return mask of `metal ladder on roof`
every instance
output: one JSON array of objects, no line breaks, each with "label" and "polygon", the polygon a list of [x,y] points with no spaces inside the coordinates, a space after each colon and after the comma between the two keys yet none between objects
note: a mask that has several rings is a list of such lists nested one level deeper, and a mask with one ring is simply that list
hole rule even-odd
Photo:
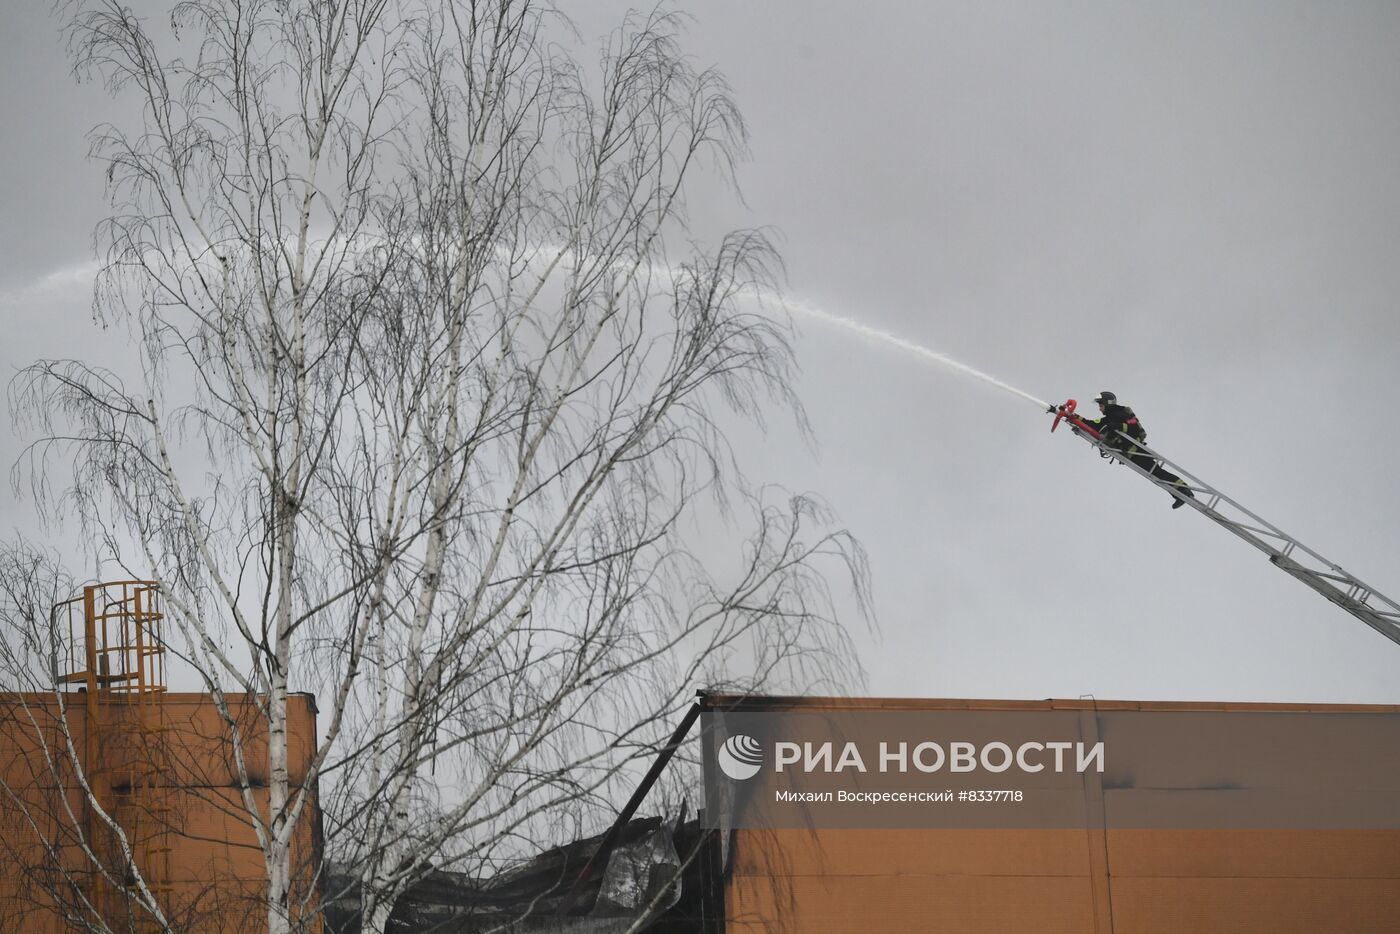
[{"label": "metal ladder on roof", "polygon": [[1178,492],[1176,487],[1159,481],[1146,470],[1126,458],[1123,452],[1106,443],[1093,428],[1081,422],[1070,405],[1065,419],[1074,434],[1089,442],[1104,455],[1122,464],[1266,554],[1270,562],[1351,614],[1396,644],[1400,644],[1400,605],[1201,479],[1175,462],[1121,432],[1114,432],[1123,440],[1181,476],[1195,498]]},{"label": "metal ladder on roof", "polygon": [[[54,609],[55,626],[68,625],[58,682],[82,693],[86,706],[82,727],[83,750],[80,763],[90,796],[84,808],[82,833],[92,855],[100,863],[83,874],[89,899],[106,928],[143,934],[167,930],[133,883],[138,870],[150,895],[168,911],[173,884],[171,753],[167,736],[168,716],[160,701],[166,691],[166,648],[162,633],[163,613],[160,585],[153,581],[126,580],[85,586],[82,595],[59,604]],[[109,820],[120,827],[123,842],[108,824]]]}]

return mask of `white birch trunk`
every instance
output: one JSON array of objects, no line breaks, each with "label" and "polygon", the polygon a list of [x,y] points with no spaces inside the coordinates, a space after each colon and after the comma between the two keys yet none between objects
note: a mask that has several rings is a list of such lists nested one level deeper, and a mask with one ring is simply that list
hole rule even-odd
[{"label": "white birch trunk", "polygon": [[[139,542],[152,574],[173,584],[172,619],[236,737],[225,690],[257,693],[267,732],[266,800],[260,802],[241,738],[234,741],[235,772],[267,869],[267,930],[287,934],[305,920],[305,880],[292,850],[320,769],[339,794],[328,854],[354,867],[366,933],[382,934],[398,897],[442,854],[492,860],[522,839],[544,846],[562,819],[596,807],[695,685],[735,657],[751,657],[755,683],[791,656],[812,658],[806,630],[833,622],[825,584],[805,563],[826,551],[858,569],[860,557],[837,535],[797,535],[815,511],[797,502],[780,516],[761,504],[738,583],[724,588],[690,557],[685,537],[699,491],[725,488],[728,451],[711,409],[720,398],[754,419],[772,395],[785,400],[791,364],[782,330],[738,303],[774,260],[761,234],[738,235],[678,267],[662,231],[683,232],[683,181],[694,162],[728,163],[743,151],[744,130],[720,80],[692,68],[677,47],[677,19],[662,12],[633,20],[609,40],[595,91],[549,32],[552,9],[526,2],[421,2],[187,4],[181,24],[199,60],[167,67],[141,24],[112,0],[71,0],[75,46],[88,64],[130,80],[148,120],[130,139],[110,132],[99,146],[123,203],[106,236],[113,281],[137,281],[130,314],[151,361],[149,396],[128,393],[97,368],[36,367],[54,388],[31,408],[76,415],[75,490],[90,514]],[[326,719],[302,787],[293,788],[287,717],[289,692],[316,688]],[[450,772],[437,801],[422,778],[435,763]]]}]

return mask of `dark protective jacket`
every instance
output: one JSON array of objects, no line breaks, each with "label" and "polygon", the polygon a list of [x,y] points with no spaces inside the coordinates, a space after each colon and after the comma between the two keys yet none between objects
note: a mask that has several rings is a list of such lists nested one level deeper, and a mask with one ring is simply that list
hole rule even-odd
[{"label": "dark protective jacket", "polygon": [[[1191,487],[1177,475],[1167,470],[1152,454],[1138,447],[1137,443],[1145,444],[1146,431],[1130,407],[1115,404],[1105,406],[1103,417],[1096,419],[1084,419],[1085,423],[1101,433],[1105,446],[1115,449],[1119,455],[1145,472],[1163,486],[1175,488],[1173,495],[1173,508],[1179,507],[1188,499],[1195,499],[1195,494]],[[1100,451],[1101,457],[1113,457],[1105,451]]]},{"label": "dark protective jacket", "polygon": [[1103,417],[1096,419],[1085,419],[1086,423],[1105,435],[1105,443],[1113,447],[1126,448],[1130,446],[1129,442],[1113,432],[1121,432],[1138,441],[1145,441],[1146,432],[1130,407],[1114,403],[1105,406]]}]

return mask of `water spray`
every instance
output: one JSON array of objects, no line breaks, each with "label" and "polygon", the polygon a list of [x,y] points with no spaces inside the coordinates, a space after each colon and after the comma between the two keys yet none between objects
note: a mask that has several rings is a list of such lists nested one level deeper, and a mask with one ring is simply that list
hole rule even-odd
[{"label": "water spray", "polygon": [[1053,410],[1049,404],[1020,389],[990,375],[958,361],[945,354],[925,347],[900,337],[847,318],[824,311],[799,300],[783,298],[780,303],[791,312],[846,329],[868,339],[884,343],[981,380],[1035,404],[1042,411]]},{"label": "water spray", "polygon": [[[767,295],[790,312],[842,328],[866,338],[880,342],[976,378],[1036,404],[1038,408],[1056,415],[1051,431],[1064,420],[1076,435],[1092,444],[1102,456],[1109,457],[1171,494],[1174,508],[1189,505],[1266,554],[1269,561],[1400,646],[1400,603],[1387,597],[1251,511],[1132,436],[1086,422],[1076,414],[1074,398],[1056,407],[1000,380],[943,354],[889,333],[825,311],[800,301]],[[1114,445],[1110,431],[1132,446],[1127,449]]]}]

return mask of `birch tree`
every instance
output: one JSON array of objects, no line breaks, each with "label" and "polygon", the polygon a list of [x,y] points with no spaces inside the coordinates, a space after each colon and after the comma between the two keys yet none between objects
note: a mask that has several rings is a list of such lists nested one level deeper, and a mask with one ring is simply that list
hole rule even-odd
[{"label": "birch tree", "polygon": [[[67,12],[77,63],[144,104],[141,127],[100,127],[93,140],[117,209],[97,234],[106,258],[95,301],[100,318],[135,335],[141,374],[126,378],[84,361],[40,361],[19,377],[13,400],[44,437],[28,460],[47,503],[69,502],[105,558],[161,582],[178,649],[227,717],[241,776],[241,796],[267,866],[267,929],[289,932],[315,914],[314,887],[300,884],[290,841],[319,786],[331,854],[353,868],[366,931],[383,931],[397,898],[432,868],[496,869],[537,846],[598,825],[638,760],[655,750],[697,686],[816,688],[851,662],[827,579],[836,574],[865,608],[865,569],[859,548],[812,499],[743,484],[724,426],[782,410],[802,424],[785,325],[762,305],[775,291],[779,260],[761,231],[734,231],[708,244],[690,240],[686,198],[713,191],[744,151],[745,127],[722,79],[684,58],[674,15],[629,17],[589,65],[572,56],[569,24],[550,7],[526,1],[415,3],[410,0],[192,0],[175,7],[169,36],[106,0],[77,0]],[[307,782],[288,781],[287,695],[314,689],[322,720]],[[268,807],[258,807],[228,696],[254,694],[266,726]],[[59,462],[72,463],[72,484],[49,490]]]}]

